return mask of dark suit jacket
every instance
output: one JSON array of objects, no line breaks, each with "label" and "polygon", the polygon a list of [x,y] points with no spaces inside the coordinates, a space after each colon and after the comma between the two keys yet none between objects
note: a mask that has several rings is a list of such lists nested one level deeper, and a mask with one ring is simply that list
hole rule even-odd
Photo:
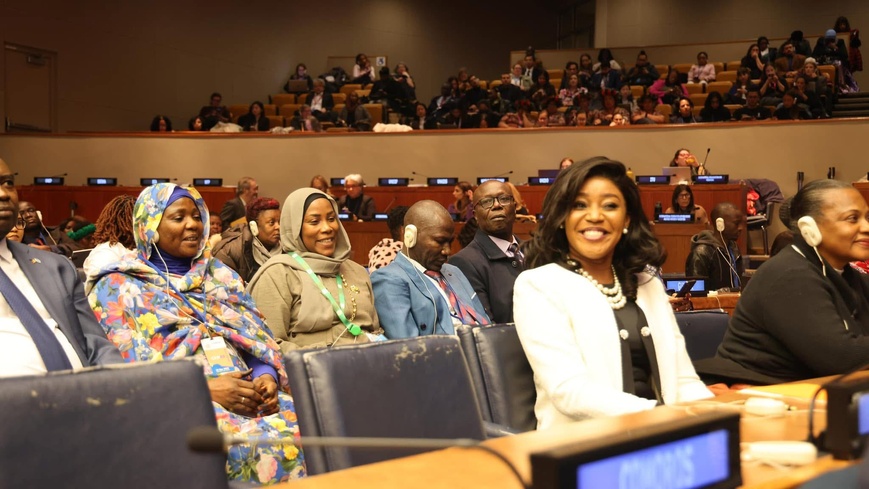
[{"label": "dark suit jacket", "polygon": [[[323,95],[322,108],[326,111],[331,111],[334,107],[334,103],[333,98],[331,93],[323,91]],[[314,90],[308,92],[305,103],[310,106],[315,94]]]},{"label": "dark suit jacket", "polygon": [[612,69],[605,75],[600,72],[596,73],[593,75],[590,83],[589,90],[596,91],[600,91],[601,87],[601,80],[605,78],[605,87],[618,90],[621,85],[621,77],[618,71]]},{"label": "dark suit jacket", "polygon": [[[372,197],[362,194],[360,197],[362,200],[357,213],[355,214],[358,219],[366,221],[372,220],[376,211],[375,203]],[[347,205],[347,196],[345,195],[338,198],[337,205],[339,209],[344,209]]]},{"label": "dark suit jacket", "polygon": [[449,259],[449,263],[459,268],[468,280],[477,294],[487,313],[494,323],[513,323],[513,284],[522,270],[518,260],[507,256],[490,238],[486,233],[478,229],[471,243]]},{"label": "dark suit jacket", "polygon": [[228,229],[231,225],[231,223],[246,216],[246,212],[245,205],[239,196],[226,202],[222,208],[220,214],[223,230]]},{"label": "dark suit jacket", "polygon": [[10,251],[39,297],[46,309],[68,339],[81,360],[83,366],[93,366],[124,362],[114,343],[108,340],[102,328],[97,321],[84,293],[83,286],[72,263],[64,257],[15,242],[7,241]]},{"label": "dark suit jacket", "polygon": [[[238,118],[238,125],[242,126],[245,131],[251,131],[251,126],[253,126],[255,122],[255,119],[252,113],[248,113]],[[257,131],[269,131],[270,122],[268,118],[263,114],[257,122],[256,120]]]}]

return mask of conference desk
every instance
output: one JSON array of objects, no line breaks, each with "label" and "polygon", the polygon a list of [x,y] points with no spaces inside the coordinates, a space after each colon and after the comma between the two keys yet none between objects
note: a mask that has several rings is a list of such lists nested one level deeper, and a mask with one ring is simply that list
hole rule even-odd
[{"label": "conference desk", "polygon": [[[54,226],[70,216],[70,212],[84,217],[94,223],[104,207],[114,198],[120,195],[129,195],[136,198],[144,187],[112,186],[49,186],[17,186],[19,201],[30,201],[42,214],[45,226]],[[235,187],[197,187],[197,191],[201,194],[211,214],[219,214],[222,207],[225,202],[235,198]]]},{"label": "conference desk", "polygon": [[741,295],[740,293],[722,293],[715,296],[699,297],[691,297],[691,301],[695,310],[710,310],[719,309],[723,310],[732,316],[734,310]]},{"label": "conference desk", "polygon": [[[351,487],[355,489],[424,487],[430,489],[465,488],[522,488],[505,463],[494,456],[481,450],[464,448],[450,448],[433,452],[347,469],[275,486],[288,489],[327,489]],[[645,412],[573,423],[553,429],[532,432],[484,441],[485,445],[499,452],[511,461],[526,482],[530,482],[530,454],[574,442],[610,436],[648,425],[676,420],[704,410],[715,409],[734,409],[726,403],[747,397],[738,393],[729,393],[715,398],[718,403],[701,402],[691,407],[664,406]],[[831,470],[847,467],[851,462],[834,460],[827,454],[811,464],[797,468],[784,470],[753,464],[742,464],[743,488],[790,488]],[[740,425],[741,442],[780,440],[802,441],[806,438],[808,414],[803,410],[796,410],[779,418],[759,417],[743,414]],[[822,409],[815,413],[816,430],[825,427],[826,414]],[[802,401],[788,401],[792,406],[802,409],[807,405]],[[811,382],[821,383],[826,379],[817,379]]]}]

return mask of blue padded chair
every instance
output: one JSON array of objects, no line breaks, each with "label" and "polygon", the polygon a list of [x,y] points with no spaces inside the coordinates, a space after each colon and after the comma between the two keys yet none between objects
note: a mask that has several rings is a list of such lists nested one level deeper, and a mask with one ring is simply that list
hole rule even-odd
[{"label": "blue padded chair", "polygon": [[[299,350],[288,352],[285,359],[302,437],[317,436],[427,438],[468,438],[480,440],[485,439],[485,431],[466,362],[457,337],[437,335],[317,350]],[[304,447],[308,473],[312,475],[419,453],[424,450],[392,449],[361,449]]]},{"label": "blue padded chair", "polygon": [[675,316],[681,332],[685,339],[687,352],[692,361],[714,357],[727,329],[730,317],[725,311],[704,310],[702,311],[678,312]]},{"label": "blue padded chair", "polygon": [[536,418],[534,412],[536,392],[532,370],[523,349],[514,324],[500,324],[488,326],[460,326],[457,331],[467,361],[469,365],[477,397],[485,421],[504,426],[517,432],[536,430]]},{"label": "blue padded chair", "polygon": [[198,426],[216,426],[215,416],[202,368],[191,361],[168,361],[156,364],[84,370],[80,372],[0,379],[0,487],[53,488],[96,488],[151,489],[160,487],[227,488],[225,455],[192,453],[187,447],[186,436],[189,429]]}]

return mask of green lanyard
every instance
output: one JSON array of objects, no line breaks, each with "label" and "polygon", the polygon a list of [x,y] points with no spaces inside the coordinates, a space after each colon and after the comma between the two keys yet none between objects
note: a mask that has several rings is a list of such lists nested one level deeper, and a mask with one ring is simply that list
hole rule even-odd
[{"label": "green lanyard", "polygon": [[335,313],[348,330],[353,336],[359,336],[362,332],[361,327],[349,321],[346,316],[343,310],[346,305],[342,279],[340,274],[336,274],[336,279],[340,305],[336,302],[333,296],[326,288],[320,278],[297,252],[293,252],[289,254],[301,265],[311,278],[322,294],[330,303]]}]

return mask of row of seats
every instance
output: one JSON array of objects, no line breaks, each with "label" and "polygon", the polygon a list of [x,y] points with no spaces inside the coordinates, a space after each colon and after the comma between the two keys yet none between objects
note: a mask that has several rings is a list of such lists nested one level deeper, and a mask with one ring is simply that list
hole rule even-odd
[{"label": "row of seats", "polygon": [[[301,103],[283,104],[279,108],[274,104],[264,105],[266,117],[270,120],[269,128],[282,127],[287,127],[302,105]],[[363,104],[370,114],[372,128],[375,124],[384,122],[382,104]],[[239,118],[248,112],[248,106],[244,106],[244,110],[240,113],[235,110],[242,106],[236,105],[230,105],[230,110],[233,115],[233,122],[237,123]],[[336,103],[332,111],[338,114],[345,107],[345,103]],[[328,123],[324,123],[324,128],[328,129],[332,125]]]},{"label": "row of seats", "polygon": [[[210,395],[200,366],[190,361],[170,361],[122,368],[107,368],[44,376],[28,376],[0,380],[0,407],[5,414],[0,420],[0,474],[23,487],[163,487],[167,486],[227,488],[224,454],[203,455],[189,452],[185,438],[192,428],[216,426]],[[305,436],[452,438],[480,439],[535,429],[534,410],[536,395],[533,374],[513,325],[459,327],[457,336],[429,336],[331,349],[293,351],[284,356],[301,432]],[[675,314],[692,362],[713,356],[727,326],[727,313],[705,311]],[[305,447],[309,476],[406,455],[415,451]],[[33,454],[58,454],[47,467],[44,458]],[[39,423],[31,420],[34,412],[39,412]],[[378,402],[372,404],[373,391]]]}]

